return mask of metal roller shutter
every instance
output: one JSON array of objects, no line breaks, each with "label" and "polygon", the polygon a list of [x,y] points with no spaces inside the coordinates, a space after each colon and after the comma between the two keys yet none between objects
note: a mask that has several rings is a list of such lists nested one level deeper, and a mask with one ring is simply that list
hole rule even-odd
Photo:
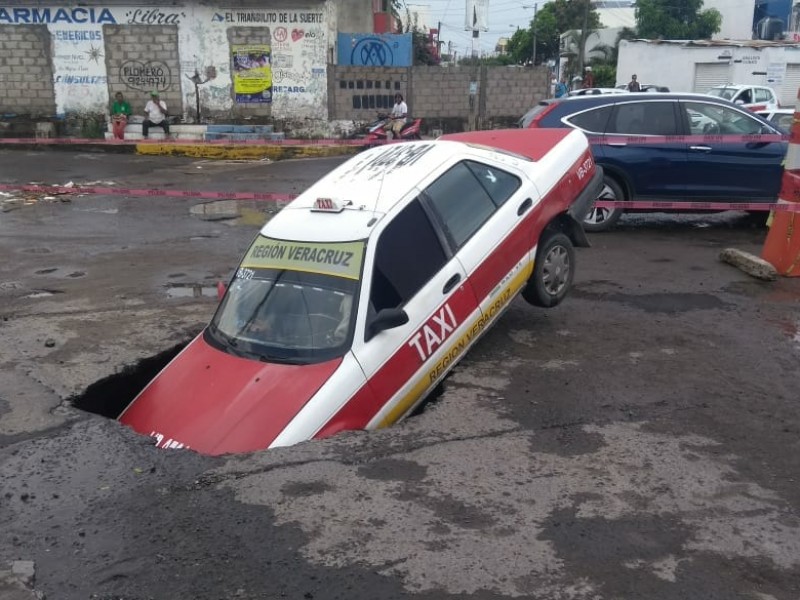
[{"label": "metal roller shutter", "polygon": [[715,86],[731,83],[730,78],[730,68],[728,64],[722,63],[695,63],[695,73],[693,91],[697,93],[705,93],[710,89]]},{"label": "metal roller shutter", "polygon": [[783,107],[795,107],[798,101],[798,90],[800,90],[800,64],[794,63],[787,64],[785,75],[780,90],[776,90],[779,96],[779,101]]}]

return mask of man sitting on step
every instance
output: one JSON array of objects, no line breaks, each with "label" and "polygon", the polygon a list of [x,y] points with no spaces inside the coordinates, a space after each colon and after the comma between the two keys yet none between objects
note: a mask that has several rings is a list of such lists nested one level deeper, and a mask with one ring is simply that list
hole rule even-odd
[{"label": "man sitting on step", "polygon": [[163,128],[165,135],[169,137],[169,124],[167,118],[168,111],[166,103],[159,99],[159,95],[157,91],[151,91],[151,99],[146,105],[144,110],[148,117],[143,121],[142,132],[143,138],[147,139],[150,127],[155,126]]}]

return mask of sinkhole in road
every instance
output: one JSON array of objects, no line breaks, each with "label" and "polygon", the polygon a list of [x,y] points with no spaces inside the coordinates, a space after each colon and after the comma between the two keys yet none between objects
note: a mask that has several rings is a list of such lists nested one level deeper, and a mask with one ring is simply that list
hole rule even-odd
[{"label": "sinkhole in road", "polygon": [[[124,410],[159,372],[189,344],[192,338],[185,341],[155,355],[141,360],[135,364],[126,367],[118,373],[105,377],[90,385],[82,394],[71,397],[67,400],[74,408],[116,420]],[[434,405],[444,393],[447,377],[430,391],[427,396],[406,418],[413,418],[421,415]]]},{"label": "sinkhole in road", "polygon": [[122,371],[106,377],[90,385],[83,394],[71,397],[69,401],[75,408],[109,418],[116,419],[128,405],[161,370],[191,341],[187,341],[155,355],[141,360],[135,364],[125,367]]}]

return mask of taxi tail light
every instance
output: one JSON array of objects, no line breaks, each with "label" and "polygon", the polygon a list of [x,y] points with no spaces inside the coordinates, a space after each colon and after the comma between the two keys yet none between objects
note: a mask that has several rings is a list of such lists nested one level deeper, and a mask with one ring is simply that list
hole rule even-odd
[{"label": "taxi tail light", "polygon": [[217,285],[217,294],[218,300],[220,300],[221,301],[225,294],[227,289],[227,285],[222,281],[219,281]]}]

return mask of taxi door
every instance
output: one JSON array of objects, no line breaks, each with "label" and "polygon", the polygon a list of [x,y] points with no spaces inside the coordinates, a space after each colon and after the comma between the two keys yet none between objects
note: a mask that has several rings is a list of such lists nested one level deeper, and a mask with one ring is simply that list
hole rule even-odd
[{"label": "taxi door", "polygon": [[414,407],[437,382],[437,373],[446,370],[447,354],[462,333],[469,316],[477,310],[477,303],[463,267],[446,246],[440,232],[434,227],[420,198],[415,197],[408,205],[388,222],[383,229],[370,239],[364,273],[353,353],[363,370],[372,395],[349,401],[336,416],[337,421],[369,429],[391,425]]},{"label": "taxi door", "polygon": [[532,248],[542,226],[536,227],[535,221],[544,207],[538,203],[538,193],[535,187],[523,173],[516,172],[513,165],[497,166],[481,160],[462,160],[425,188],[423,195],[441,228],[445,233],[449,245],[465,269],[483,315],[478,327],[482,330],[494,319],[526,283],[532,271]]}]

